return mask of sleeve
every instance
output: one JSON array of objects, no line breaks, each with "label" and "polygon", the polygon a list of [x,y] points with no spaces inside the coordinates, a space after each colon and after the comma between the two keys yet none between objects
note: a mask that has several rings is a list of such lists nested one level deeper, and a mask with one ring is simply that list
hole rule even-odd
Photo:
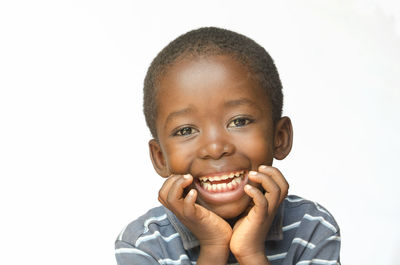
[{"label": "sleeve", "polygon": [[323,207],[315,203],[314,205],[310,204],[302,206],[308,208],[301,219],[297,230],[291,239],[290,246],[287,254],[287,258],[283,264],[289,265],[340,265],[340,250],[341,242],[340,229],[332,215]]},{"label": "sleeve", "polygon": [[115,254],[117,262],[118,265],[157,265],[159,264],[157,260],[153,257],[147,253],[135,247],[128,243],[123,241],[117,240],[115,243]]},{"label": "sleeve", "polygon": [[319,264],[334,265],[340,265],[340,233],[338,230],[337,232],[328,237],[325,238],[314,244],[309,244],[310,247],[306,249],[301,256],[299,261],[295,264],[298,265]]}]

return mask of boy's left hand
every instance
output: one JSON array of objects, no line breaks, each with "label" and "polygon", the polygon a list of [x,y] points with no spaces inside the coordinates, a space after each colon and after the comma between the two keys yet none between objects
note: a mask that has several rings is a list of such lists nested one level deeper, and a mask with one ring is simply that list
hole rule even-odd
[{"label": "boy's left hand", "polygon": [[264,258],[266,261],[265,252],[265,240],[271,225],[279,206],[288,194],[289,185],[280,171],[276,168],[269,166],[259,166],[259,172],[253,171],[249,171],[249,178],[252,182],[260,184],[265,191],[264,195],[260,189],[247,184],[244,189],[245,191],[253,200],[244,216],[236,222],[230,242],[230,248],[233,253],[241,264],[245,264],[247,260],[258,260]]}]

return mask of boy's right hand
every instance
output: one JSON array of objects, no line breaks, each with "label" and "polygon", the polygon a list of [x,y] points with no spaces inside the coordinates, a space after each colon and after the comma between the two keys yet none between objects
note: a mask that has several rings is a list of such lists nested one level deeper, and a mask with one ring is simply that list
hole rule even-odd
[{"label": "boy's right hand", "polygon": [[164,183],[160,190],[158,199],[163,205],[174,213],[178,218],[196,237],[199,240],[201,249],[200,255],[207,250],[207,255],[212,255],[211,251],[219,255],[219,257],[224,256],[221,252],[226,252],[226,260],[229,253],[229,244],[232,233],[232,229],[226,221],[211,211],[196,203],[197,195],[197,191],[192,188],[184,198],[184,189],[190,185],[193,181],[193,176],[189,175],[171,175]]}]

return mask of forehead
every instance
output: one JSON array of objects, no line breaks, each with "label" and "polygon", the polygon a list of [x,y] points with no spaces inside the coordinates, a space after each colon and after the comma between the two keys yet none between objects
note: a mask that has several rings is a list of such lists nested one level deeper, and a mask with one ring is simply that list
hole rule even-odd
[{"label": "forehead", "polygon": [[216,96],[223,96],[228,97],[232,95],[244,97],[258,98],[265,104],[268,100],[266,93],[260,86],[257,77],[251,72],[247,66],[228,55],[215,55],[209,56],[185,58],[180,60],[169,67],[160,79],[159,82],[157,97],[157,108],[169,104],[177,103],[180,101],[190,100],[193,96],[200,100],[204,98],[212,99]]}]

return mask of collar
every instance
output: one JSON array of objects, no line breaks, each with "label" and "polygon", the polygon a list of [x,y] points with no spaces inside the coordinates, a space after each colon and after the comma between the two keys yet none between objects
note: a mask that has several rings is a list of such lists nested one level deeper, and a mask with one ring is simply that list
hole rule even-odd
[{"label": "collar", "polygon": [[[172,212],[166,208],[165,208],[167,216],[172,225],[181,237],[183,244],[184,249],[187,250],[197,247],[200,245],[197,239],[191,232],[188,228],[186,228]],[[271,225],[271,227],[265,241],[278,241],[283,239],[283,233],[282,229],[284,212],[284,207],[282,202]]]}]

